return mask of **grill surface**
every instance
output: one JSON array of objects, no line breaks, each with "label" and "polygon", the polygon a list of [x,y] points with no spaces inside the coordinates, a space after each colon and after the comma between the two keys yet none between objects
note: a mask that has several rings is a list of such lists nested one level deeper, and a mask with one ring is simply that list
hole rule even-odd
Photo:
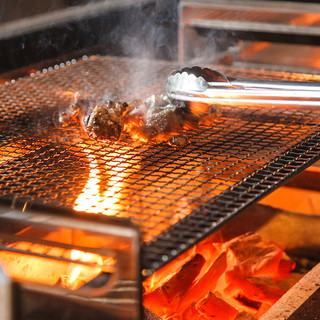
[{"label": "grill surface", "polygon": [[[57,120],[59,115],[72,101],[71,95],[65,92],[79,92],[93,96],[124,101],[134,98],[144,98],[153,93],[162,92],[165,79],[174,67],[171,63],[158,61],[140,61],[109,57],[92,57],[54,67],[0,87],[1,118],[0,181],[1,198],[46,204],[129,218],[139,225],[142,231],[143,242],[142,246],[144,275],[148,275],[215,230],[250,204],[270,192],[319,158],[320,126],[320,110],[242,107],[238,108],[224,107],[222,116],[216,121],[213,127],[186,133],[191,143],[179,150],[165,144],[153,145],[135,145],[129,140],[116,144],[97,142],[85,137],[77,126],[62,128]],[[320,77],[315,75],[283,73],[228,68],[221,69],[227,76],[319,81]]]}]

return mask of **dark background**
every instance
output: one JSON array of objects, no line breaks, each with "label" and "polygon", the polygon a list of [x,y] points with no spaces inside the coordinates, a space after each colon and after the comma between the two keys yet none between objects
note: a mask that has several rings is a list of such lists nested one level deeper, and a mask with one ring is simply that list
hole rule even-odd
[{"label": "dark background", "polygon": [[[6,0],[0,2],[0,36],[7,26],[23,22],[19,26],[19,30],[8,38],[0,39],[0,74],[16,69],[34,65],[39,62],[50,65],[57,62],[63,62],[69,59],[77,58],[85,54],[106,54],[122,56],[141,57],[160,59],[175,59],[177,52],[177,0],[139,1],[129,1],[119,0],[115,3],[124,4],[117,8],[96,14],[94,16],[90,15],[90,6],[100,2],[107,2],[104,0]],[[34,17],[38,17],[42,15],[82,5],[87,6],[88,17],[82,17],[80,21],[75,17],[61,24],[50,21],[43,29],[32,32],[24,32],[22,24],[26,21],[32,23]]]}]

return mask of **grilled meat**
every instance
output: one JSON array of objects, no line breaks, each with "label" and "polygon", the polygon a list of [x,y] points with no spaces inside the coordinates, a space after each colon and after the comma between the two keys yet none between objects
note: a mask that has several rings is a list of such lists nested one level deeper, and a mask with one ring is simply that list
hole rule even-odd
[{"label": "grilled meat", "polygon": [[[75,118],[76,113],[79,117],[82,125],[87,134],[94,139],[115,142],[120,140],[123,133],[127,133],[136,141],[152,143],[156,143],[167,142],[171,145],[182,147],[188,143],[188,139],[182,135],[182,131],[196,129],[201,125],[210,125],[213,121],[220,113],[220,109],[216,107],[206,105],[205,108],[199,108],[183,102],[172,104],[165,95],[153,95],[145,100],[136,100],[126,103],[107,101],[96,101],[92,99],[78,99],[71,108],[72,112],[71,119]],[[83,114],[89,114],[86,118]],[[65,115],[64,119],[69,119]]]},{"label": "grilled meat", "polygon": [[144,142],[149,142],[160,143],[166,141],[171,141],[173,137],[178,136],[184,127],[189,126],[189,122],[193,124],[196,120],[192,114],[188,112],[188,109],[184,103],[174,105],[169,102],[166,96],[160,95],[156,96],[154,95],[143,101],[135,101],[135,105],[130,108],[126,115],[124,128],[134,138]]},{"label": "grilled meat", "polygon": [[97,139],[102,140],[118,141],[123,131],[124,121],[123,113],[128,106],[126,103],[123,103],[108,101],[105,103],[97,103],[94,108],[92,112],[87,119],[86,126],[89,136]]}]

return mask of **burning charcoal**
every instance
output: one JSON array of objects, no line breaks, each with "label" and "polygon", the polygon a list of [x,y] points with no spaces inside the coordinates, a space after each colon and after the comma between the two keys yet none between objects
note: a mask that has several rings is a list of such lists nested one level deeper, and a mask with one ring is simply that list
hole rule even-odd
[{"label": "burning charcoal", "polygon": [[165,315],[164,317],[161,318],[164,320],[182,320],[182,316],[178,314],[174,313],[176,314]]},{"label": "burning charcoal", "polygon": [[203,318],[203,314],[202,316],[196,308],[196,304],[194,303],[192,303],[184,312],[182,315],[182,319],[185,320],[190,320],[188,319],[197,320],[202,320]]},{"label": "burning charcoal", "polygon": [[255,311],[259,310],[262,304],[262,302],[252,300],[241,294],[239,294],[239,295],[235,297],[235,301],[236,300],[242,304],[242,305],[252,309],[253,309],[255,313]]},{"label": "burning charcoal", "polygon": [[179,313],[183,313],[186,309],[191,303],[199,301],[201,298],[205,297],[210,290],[214,290],[218,281],[220,277],[225,271],[227,266],[226,261],[226,253],[224,252],[219,255],[219,256],[212,264],[206,273],[193,285],[185,294],[181,296],[179,308],[178,307]]},{"label": "burning charcoal", "polygon": [[302,275],[303,274],[291,273],[290,275],[285,278],[281,279],[277,279],[264,277],[249,277],[245,279],[249,281],[252,283],[268,294],[269,294],[271,291],[273,296],[274,294],[276,298],[281,294],[285,293],[288,290],[296,283],[301,279]]},{"label": "burning charcoal", "polygon": [[145,308],[143,308],[143,320],[161,320],[161,318],[160,318],[151,311],[149,309]]},{"label": "burning charcoal", "polygon": [[187,290],[191,285],[194,280],[199,273],[201,269],[205,262],[205,260],[200,254],[196,254],[194,257],[185,264],[182,267],[170,280],[165,283],[162,287],[168,298],[168,301],[172,301]]},{"label": "burning charcoal", "polygon": [[250,314],[244,311],[240,313],[239,313],[235,320],[254,320],[257,319]]},{"label": "burning charcoal", "polygon": [[264,314],[270,309],[273,304],[265,302],[263,303],[262,303],[261,307],[260,307],[258,312],[254,314],[254,316],[256,319],[260,319],[260,317]]},{"label": "burning charcoal", "polygon": [[264,276],[279,277],[278,268],[280,262],[283,254],[283,251],[276,245],[264,243],[259,235],[254,233],[247,233],[231,240],[229,242],[225,243],[223,247],[228,251],[228,269],[233,270],[244,276]]},{"label": "burning charcoal", "polygon": [[160,287],[144,295],[144,305],[148,308],[155,313],[160,316],[164,315],[168,306],[174,304],[176,299],[181,295],[188,289],[189,289],[195,279],[199,273],[205,261],[202,255],[196,254],[187,262],[181,267],[179,271],[175,274],[167,281]]},{"label": "burning charcoal", "polygon": [[[228,319],[230,309],[230,319],[248,319],[252,320],[261,316],[302,276],[291,272],[295,265],[285,254],[282,259],[283,253],[277,246],[264,243],[259,235],[254,233],[247,233],[225,243],[213,242],[208,240],[197,245],[191,252],[196,254],[200,254],[206,261],[203,265],[200,272],[186,291],[180,290],[179,295],[175,289],[175,282],[182,278],[176,278],[172,287],[170,281],[173,277],[165,281],[171,271],[169,267],[159,275],[152,278],[158,283],[162,281],[163,285],[159,287],[149,297],[148,303],[158,309],[163,319],[180,319],[184,320],[191,319],[197,320],[211,319],[213,314],[215,319]],[[189,252],[187,252],[176,261],[176,266],[180,265],[187,259]],[[219,310],[225,305],[227,309],[220,317]],[[237,316],[238,312],[242,313]]]},{"label": "burning charcoal", "polygon": [[228,271],[226,274],[226,278],[229,285],[225,288],[224,292],[226,296],[231,297],[238,297],[240,293],[240,295],[244,296],[248,299],[254,301],[267,302],[272,304],[276,302],[285,292],[282,290],[277,288],[273,288],[263,283],[254,283],[254,280],[241,278],[239,276],[236,272]]},{"label": "burning charcoal", "polygon": [[203,242],[205,243],[200,243],[196,248],[196,253],[198,253],[200,254],[205,258],[206,262],[201,271],[200,277],[201,276],[206,273],[209,268],[211,267],[212,261],[213,261],[218,257],[221,252],[222,251],[218,251],[214,245],[210,242]]},{"label": "burning charcoal", "polygon": [[278,269],[278,273],[280,278],[284,278],[289,276],[292,270],[296,269],[295,268],[296,263],[294,261],[282,259],[279,264]]},{"label": "burning charcoal", "polygon": [[175,259],[166,265],[164,266],[150,277],[144,281],[143,286],[144,289],[146,293],[154,290],[154,283],[162,283],[166,280],[163,279],[168,279],[168,275],[172,275],[174,269],[175,270],[180,270],[185,263],[191,258],[189,257],[194,255],[194,253],[193,252],[187,251],[179,256]]},{"label": "burning charcoal", "polygon": [[209,292],[209,293],[206,297],[201,300],[196,304],[196,308],[204,317],[209,319],[211,318],[217,320],[233,320],[237,317],[238,313],[238,311],[233,307],[223,300],[215,296],[213,293]]}]

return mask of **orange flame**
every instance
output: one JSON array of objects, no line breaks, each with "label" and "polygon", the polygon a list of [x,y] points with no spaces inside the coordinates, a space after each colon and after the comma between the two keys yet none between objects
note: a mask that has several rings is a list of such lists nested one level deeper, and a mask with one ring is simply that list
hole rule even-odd
[{"label": "orange flame", "polygon": [[89,211],[95,213],[100,213],[101,208],[95,206],[101,202],[101,198],[99,194],[99,183],[100,185],[98,164],[93,155],[88,154],[90,171],[89,174],[89,178],[82,192],[78,197],[76,201],[75,200],[74,210],[79,211]]},{"label": "orange flame", "polygon": [[[98,275],[108,267],[109,270],[116,262],[113,258],[103,259],[103,257],[97,254],[76,250],[71,250],[71,259],[75,261],[75,263],[69,265],[66,275],[62,278],[62,282],[63,286],[73,290],[79,288],[81,285],[86,283]],[[82,262],[89,262],[93,263],[97,265],[96,267],[89,266],[85,266],[76,263],[77,261]]]},{"label": "orange flame", "polygon": [[[90,213],[101,213],[107,215],[119,215],[121,211],[122,207],[119,200],[123,197],[122,191],[126,186],[123,181],[127,174],[124,169],[130,165],[126,162],[125,162],[115,154],[108,153],[108,157],[112,157],[112,160],[106,161],[105,165],[101,168],[98,163],[94,155],[90,154],[90,150],[85,149],[88,154],[90,172],[88,180],[80,195],[79,195],[74,204],[74,210],[79,211],[84,211]],[[109,172],[108,180],[105,185],[101,189],[104,180],[102,177],[105,172]]]}]

